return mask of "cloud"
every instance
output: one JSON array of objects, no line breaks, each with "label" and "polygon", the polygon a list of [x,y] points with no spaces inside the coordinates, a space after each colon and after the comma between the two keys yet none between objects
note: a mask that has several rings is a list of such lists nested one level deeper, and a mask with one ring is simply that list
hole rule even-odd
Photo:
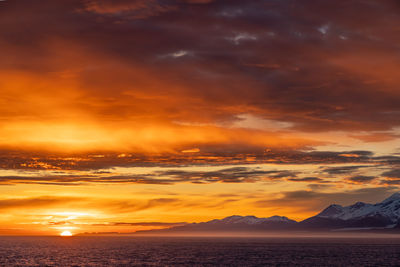
[{"label": "cloud", "polygon": [[[2,88],[15,88],[4,93],[4,99],[0,112],[6,116],[3,128],[21,133],[21,126],[32,120],[47,125],[47,131],[56,129],[52,123],[68,118],[78,131],[65,137],[65,131],[56,134],[66,140],[87,138],[87,144],[95,136],[103,141],[112,135],[103,128],[113,128],[117,141],[126,142],[121,136],[134,129],[133,133],[151,136],[164,129],[180,129],[176,122],[199,126],[190,134],[178,131],[178,135],[207,140],[209,136],[199,134],[204,125],[228,125],[244,114],[291,125],[290,130],[296,132],[309,132],[342,131],[367,141],[374,139],[371,135],[390,130],[399,125],[398,119],[400,94],[397,89],[400,82],[396,75],[398,70],[395,26],[399,18],[393,1],[354,1],[349,4],[333,3],[324,4],[309,0],[301,3],[253,1],[171,1],[114,0],[58,1],[41,0],[41,6],[25,0],[3,2],[0,30],[3,34],[1,64],[2,74]],[[182,60],[160,59],[160,55],[165,55],[175,51],[191,51],[195,55]],[[165,136],[175,140],[173,130],[166,135],[157,137],[158,143],[152,143],[153,148],[161,145]],[[31,127],[32,136],[47,133],[41,128]],[[250,142],[253,132],[245,132],[240,139]],[[234,136],[238,133],[230,128],[220,136]],[[222,138],[206,142],[216,144],[225,143]],[[240,46],[226,40],[234,35]],[[82,125],[93,126],[82,134]],[[133,138],[139,145],[145,138]],[[30,89],[32,84],[40,84],[40,88]],[[15,21],[15,17],[24,17],[24,21]],[[366,134],[361,137],[357,134],[361,129]],[[26,32],[26,25],[31,25],[31,31]],[[237,14],[233,16],[221,16],[221,14]],[[55,134],[51,132],[48,139]]]},{"label": "cloud", "polygon": [[218,182],[225,183],[251,183],[259,181],[278,180],[288,177],[296,177],[297,173],[293,171],[281,170],[263,170],[259,168],[235,167],[211,171],[191,171],[176,169],[172,169],[153,171],[141,174],[135,174],[117,175],[113,173],[96,173],[83,175],[79,174],[42,175],[0,176],[0,183],[5,185],[16,184],[32,184],[55,185],[65,185],[74,186],[88,184],[118,184],[122,183],[133,184],[152,184],[169,185],[179,183],[214,183]]},{"label": "cloud", "polygon": [[213,2],[216,0],[181,0],[184,2],[192,4],[208,4]]},{"label": "cloud", "polygon": [[350,137],[363,141],[368,143],[377,142],[383,142],[395,140],[399,138],[400,136],[400,135],[392,133],[370,133],[372,134],[360,135],[350,135]]},{"label": "cloud", "polygon": [[331,175],[343,174],[347,174],[352,173],[357,171],[361,168],[364,168],[368,166],[341,166],[339,167],[328,167],[323,169],[322,171],[327,173]]},{"label": "cloud", "polygon": [[384,185],[391,185],[395,186],[396,185],[400,185],[400,169],[394,168],[392,170],[386,171],[381,174],[381,177],[384,179],[380,179],[380,183]]},{"label": "cloud", "polygon": [[288,181],[297,182],[320,182],[324,181],[323,179],[316,177],[304,177],[302,178],[294,178],[288,179]]},{"label": "cloud", "polygon": [[[178,152],[154,155],[150,154],[101,152],[70,155],[47,153],[38,153],[4,150],[0,155],[0,168],[8,171],[0,176],[0,184],[5,185],[27,184],[60,185],[70,186],[96,184],[150,184],[171,185],[179,183],[196,183],[200,184],[219,183],[231,183],[280,182],[330,182],[341,183],[335,178],[343,178],[343,183],[352,173],[354,177],[370,176],[368,172],[381,173],[381,169],[393,168],[400,158],[396,156],[382,156],[376,157],[369,151],[335,151],[270,150],[255,152],[252,147],[247,151],[243,150],[219,151],[214,148],[201,147],[193,153]],[[395,170],[385,172],[380,176],[389,178],[395,174]],[[134,172],[135,167],[145,167],[141,173]],[[123,174],[114,168],[124,168],[127,170]],[[275,167],[266,167],[275,163]],[[207,166],[213,166],[211,171]],[[316,166],[315,170],[309,166]],[[236,167],[224,167],[228,165]],[[255,166],[261,164],[266,166]],[[302,165],[302,169],[297,168]]]},{"label": "cloud", "polygon": [[367,176],[359,175],[357,176],[353,176],[348,178],[348,181],[358,184],[366,184],[370,183],[376,179],[376,177],[372,176]]},{"label": "cloud", "polygon": [[208,4],[214,1],[212,0],[169,0],[101,0],[84,0],[86,10],[92,12],[99,14],[112,15],[127,15],[131,18],[146,18],[158,15],[164,12],[176,10],[179,4]]},{"label": "cloud", "polygon": [[394,178],[400,179],[400,169],[392,169],[392,170],[384,172],[380,175],[383,177]]},{"label": "cloud", "polygon": [[[342,174],[355,171],[361,168],[372,166],[376,163],[387,165],[391,165],[400,163],[400,157],[396,156],[384,156],[374,157],[372,152],[368,151],[345,151],[341,152],[321,151],[306,151],[294,148],[282,149],[264,149],[259,147],[247,146],[203,146],[194,150],[190,148],[172,153],[159,153],[155,154],[143,153],[119,153],[112,152],[76,153],[72,155],[68,155],[57,153],[4,150],[0,150],[0,168],[10,170],[22,170],[83,171],[97,170],[106,171],[114,167],[150,167],[154,166],[171,167],[206,165],[210,164],[216,166],[246,164],[307,164],[323,164],[327,165],[336,164],[355,164],[351,166],[328,167],[324,167],[320,170],[331,174]],[[197,153],[184,153],[188,151]]]},{"label": "cloud", "polygon": [[396,186],[400,185],[400,180],[396,179],[383,179],[379,180],[381,181],[380,183],[381,185]]},{"label": "cloud", "polygon": [[190,181],[196,183],[225,182],[226,183],[255,182],[262,180],[269,180],[280,179],[284,177],[294,177],[297,175],[293,172],[289,171],[268,171],[256,168],[236,167],[232,167],[234,168],[221,169],[217,171],[186,171],[176,170],[161,172],[156,173],[160,177],[167,177],[176,178],[182,181]]},{"label": "cloud", "polygon": [[0,210],[13,209],[23,209],[40,208],[52,206],[56,206],[61,204],[66,205],[83,200],[83,198],[75,197],[65,197],[45,196],[40,197],[28,198],[16,198],[4,199],[0,199]]},{"label": "cloud", "polygon": [[111,15],[128,15],[133,18],[137,19],[142,18],[146,18],[157,15],[163,12],[170,10],[172,8],[159,3],[162,1],[152,0],[90,0],[86,0],[85,5],[86,10],[92,12],[100,14]]}]

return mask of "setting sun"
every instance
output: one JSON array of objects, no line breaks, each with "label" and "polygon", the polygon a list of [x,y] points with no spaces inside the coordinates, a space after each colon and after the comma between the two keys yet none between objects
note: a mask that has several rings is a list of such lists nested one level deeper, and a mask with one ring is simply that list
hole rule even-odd
[{"label": "setting sun", "polygon": [[60,236],[64,236],[62,237],[68,236],[72,236],[72,233],[69,231],[62,231],[64,232],[60,233]]}]

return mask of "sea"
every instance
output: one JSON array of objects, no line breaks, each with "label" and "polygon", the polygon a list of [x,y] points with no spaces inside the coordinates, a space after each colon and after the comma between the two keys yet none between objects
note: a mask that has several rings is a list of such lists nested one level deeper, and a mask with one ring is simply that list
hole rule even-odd
[{"label": "sea", "polygon": [[400,266],[400,238],[395,238],[298,238],[233,238],[223,237],[219,238],[191,237],[155,237],[109,236],[105,237],[95,236],[75,236],[71,237],[0,237],[0,266],[239,266],[243,267],[248,266]]}]

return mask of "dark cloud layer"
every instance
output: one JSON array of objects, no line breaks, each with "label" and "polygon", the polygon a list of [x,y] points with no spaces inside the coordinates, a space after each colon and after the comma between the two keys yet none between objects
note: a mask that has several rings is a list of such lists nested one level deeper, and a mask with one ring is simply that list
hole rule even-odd
[{"label": "dark cloud layer", "polygon": [[104,175],[104,173],[84,175],[58,175],[18,176],[0,176],[0,184],[7,185],[14,184],[71,185],[81,185],[93,183],[116,184],[122,183],[145,184],[163,184],[167,185],[187,182],[199,184],[220,182],[225,183],[248,183],[260,181],[278,180],[289,177],[296,177],[296,172],[284,170],[280,171],[273,170],[269,171],[262,170],[258,168],[234,167],[235,168],[222,169],[214,171],[187,171],[176,169],[177,170],[156,171],[143,174],[115,175]]},{"label": "dark cloud layer", "polygon": [[[342,130],[388,130],[400,124],[398,63],[400,14],[398,2],[394,0],[321,1],[265,0],[248,1],[230,0],[207,1],[153,0],[148,1],[136,0],[72,0],[51,1],[9,0],[0,3],[0,41],[4,52],[0,57],[0,68],[38,72],[60,72],[79,68],[77,75],[83,93],[76,101],[76,105],[105,118],[137,118],[152,106],[152,119],[189,122],[215,122],[235,120],[239,114],[250,113],[264,118],[293,123],[294,128],[307,131]],[[167,94],[173,101],[156,101]],[[89,104],[85,99],[93,100]]]},{"label": "dark cloud layer", "polygon": [[[0,185],[21,184],[67,185],[80,185],[100,183],[107,184],[120,184],[124,183],[139,184],[155,184],[170,185],[178,183],[245,183],[282,181],[312,183],[327,183],[340,181],[361,184],[375,182],[375,178],[367,173],[371,171],[382,178],[382,183],[397,184],[393,181],[398,178],[398,168],[399,156],[383,156],[375,157],[373,153],[368,151],[344,151],[340,152],[318,151],[298,151],[294,150],[280,151],[269,150],[261,153],[242,153],[234,152],[204,153],[198,152],[188,156],[182,153],[152,155],[142,154],[123,154],[109,153],[68,155],[9,151],[2,151],[0,158],[0,167],[5,170],[13,171],[13,175],[0,175]],[[149,167],[140,174],[130,172],[128,168]],[[275,164],[278,168],[272,166],[268,168],[262,167],[255,167],[254,164]],[[121,174],[116,168],[119,167],[127,168],[127,173]],[[305,166],[303,170],[296,169],[289,165]],[[196,171],[186,169],[190,167],[201,168]],[[314,165],[319,165],[316,170],[309,169]],[[236,166],[227,168],[226,164]],[[151,167],[163,167],[156,170]],[[209,166],[216,169],[208,170]]]},{"label": "dark cloud layer", "polygon": [[0,151],[0,167],[4,169],[23,170],[92,170],[107,169],[115,167],[142,167],[161,166],[166,167],[179,166],[208,165],[257,164],[265,163],[286,164],[342,164],[347,163],[355,166],[325,167],[322,171],[331,174],[342,174],[352,172],[365,167],[361,165],[356,165],[361,163],[400,164],[400,157],[396,156],[382,157],[374,157],[373,153],[369,151],[345,151],[339,152],[321,151],[285,150],[247,151],[235,150],[234,147],[231,151],[222,151],[201,152],[188,155],[184,153],[158,154],[153,155],[143,154],[96,153],[90,154],[74,154],[70,155],[26,152],[5,150]]},{"label": "dark cloud layer", "polygon": [[320,182],[324,181],[323,179],[316,177],[305,177],[303,178],[292,178],[288,179],[289,181],[296,182]]},{"label": "dark cloud layer", "polygon": [[383,177],[394,178],[400,179],[400,169],[392,169],[394,170],[387,171],[383,173],[382,174]]},{"label": "dark cloud layer", "polygon": [[360,175],[358,176],[353,176],[347,179],[350,181],[350,182],[362,184],[367,184],[371,182],[377,178],[373,176],[366,176]]},{"label": "dark cloud layer", "polygon": [[347,174],[355,172],[362,168],[368,167],[366,166],[341,166],[339,167],[327,167],[323,169],[323,172],[325,172],[331,175]]}]

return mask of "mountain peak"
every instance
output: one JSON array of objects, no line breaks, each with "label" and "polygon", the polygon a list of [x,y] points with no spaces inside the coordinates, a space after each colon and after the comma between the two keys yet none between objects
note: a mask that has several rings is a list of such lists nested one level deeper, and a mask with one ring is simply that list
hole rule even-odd
[{"label": "mountain peak", "polygon": [[331,205],[314,217],[329,219],[348,221],[363,220],[361,219],[369,218],[370,221],[372,217],[377,220],[377,215],[384,217],[384,221],[379,223],[397,223],[400,219],[400,193],[396,193],[391,196],[383,201],[379,203],[373,204],[358,202],[350,206],[343,207],[339,205]]},{"label": "mountain peak", "polygon": [[295,221],[290,219],[285,216],[281,216],[276,215],[272,216],[265,219],[269,221],[282,222],[295,222]]},{"label": "mountain peak", "polygon": [[221,222],[230,224],[231,223],[241,223],[256,222],[260,219],[254,216],[247,216],[231,215],[233,216],[226,217],[220,220],[213,220],[213,222]]},{"label": "mountain peak", "polygon": [[244,217],[245,216],[236,215],[233,215],[226,217],[221,220],[224,220],[239,219],[240,219]]},{"label": "mountain peak", "polygon": [[331,217],[341,213],[343,210],[343,206],[335,204],[332,204],[325,209],[319,214],[316,216],[323,217]]},{"label": "mountain peak", "polygon": [[360,208],[361,208],[365,206],[367,204],[363,202],[358,202],[354,204],[349,207],[353,209]]},{"label": "mountain peak", "polygon": [[400,200],[400,193],[398,192],[393,194],[388,198],[386,199],[381,203],[385,203],[387,202],[396,200]]},{"label": "mountain peak", "polygon": [[295,221],[283,216],[278,216],[276,215],[271,217],[265,218],[261,218],[254,216],[250,215],[246,216],[233,215],[233,216],[226,217],[222,219],[216,219],[205,223],[214,224],[222,223],[227,224],[249,224],[249,225],[253,224],[274,223],[290,223],[295,222]]},{"label": "mountain peak", "polygon": [[394,194],[382,202],[374,204],[361,202],[357,202],[349,206],[343,206],[336,204],[332,204],[315,216],[306,219],[300,222],[295,221],[283,216],[274,216],[261,218],[250,215],[246,216],[234,215],[220,219],[216,219],[205,222],[188,224],[167,229],[155,230],[150,230],[150,232],[167,232],[171,233],[194,232],[198,233],[203,232],[245,232],[249,232],[254,233],[258,231],[309,230],[349,230],[354,229],[355,231],[362,230],[371,230],[375,229],[392,231],[392,228],[396,230],[400,229],[400,192]]}]

